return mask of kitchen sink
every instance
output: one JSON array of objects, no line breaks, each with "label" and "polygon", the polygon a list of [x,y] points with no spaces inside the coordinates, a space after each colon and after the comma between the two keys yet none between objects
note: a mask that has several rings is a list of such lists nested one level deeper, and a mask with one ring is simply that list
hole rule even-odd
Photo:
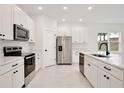
[{"label": "kitchen sink", "polygon": [[110,56],[99,54],[90,54],[97,57],[108,57]]}]

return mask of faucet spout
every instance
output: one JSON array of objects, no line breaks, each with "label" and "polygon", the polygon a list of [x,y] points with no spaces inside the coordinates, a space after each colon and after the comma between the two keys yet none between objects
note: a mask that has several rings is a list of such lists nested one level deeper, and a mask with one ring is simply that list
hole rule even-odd
[{"label": "faucet spout", "polygon": [[102,45],[106,45],[106,55],[109,55],[110,53],[108,49],[108,43],[104,43],[106,42],[100,44],[99,50],[101,50]]}]

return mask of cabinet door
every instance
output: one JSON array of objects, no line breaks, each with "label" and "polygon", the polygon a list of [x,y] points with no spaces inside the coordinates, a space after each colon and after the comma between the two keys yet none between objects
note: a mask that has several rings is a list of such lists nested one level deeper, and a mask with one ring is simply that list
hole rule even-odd
[{"label": "cabinet door", "polygon": [[98,81],[97,77],[98,71],[97,67],[91,64],[90,65],[90,81],[92,85],[92,86],[96,88],[97,86],[97,79]]},{"label": "cabinet door", "polygon": [[[2,30],[2,21],[0,21],[0,39],[2,39],[2,33],[3,35]],[[2,9],[0,5],[0,20],[2,20],[2,12],[1,14]]]},{"label": "cabinet door", "polygon": [[84,33],[82,29],[80,29],[79,32],[79,43],[83,43],[84,41]]},{"label": "cabinet door", "polygon": [[2,21],[2,29],[3,39],[6,39],[13,40],[13,13],[14,5],[6,5],[2,4],[4,5],[0,5],[1,19],[2,17],[1,23]]},{"label": "cabinet door", "polygon": [[79,31],[75,28],[73,28],[72,31],[72,42],[75,43],[79,43]]},{"label": "cabinet door", "polygon": [[[41,60],[42,54],[39,52],[37,52],[36,55],[36,69],[35,70],[37,71],[41,68],[42,64],[41,62],[43,61]],[[40,50],[39,49],[39,51],[40,51]]]},{"label": "cabinet door", "polygon": [[24,84],[24,65],[21,65],[21,66],[13,70],[13,74],[12,72],[13,78],[13,87],[16,88],[21,88]]},{"label": "cabinet door", "polygon": [[29,30],[27,22],[27,16],[21,9],[20,13],[21,11],[20,16],[20,23],[21,23],[23,27]]},{"label": "cabinet door", "polygon": [[16,24],[20,25],[21,24],[20,19],[21,12],[20,11],[16,6],[14,9],[14,24]]},{"label": "cabinet door", "polygon": [[35,42],[35,35],[34,28],[35,30],[34,25],[34,24],[33,20],[29,17],[27,15],[27,21],[28,19],[27,23],[28,21],[28,28],[30,33],[30,37],[29,41],[31,42]]},{"label": "cabinet door", "polygon": [[98,87],[101,88],[109,88],[110,86],[110,81],[111,80],[107,79],[108,75],[106,72],[99,69],[98,74]]},{"label": "cabinet door", "polygon": [[113,88],[123,88],[123,81],[121,81],[117,79],[112,76],[109,76],[109,79],[111,83],[110,82],[110,87]]},{"label": "cabinet door", "polygon": [[20,8],[16,7],[14,9],[14,24],[17,24],[22,26],[26,28],[28,28],[27,23],[27,16]]},{"label": "cabinet door", "polygon": [[84,73],[88,80],[90,81],[91,79],[90,69],[90,65],[88,61],[86,60],[85,59],[84,66]]},{"label": "cabinet door", "polygon": [[76,50],[72,50],[72,59],[73,63],[79,63],[79,52]]},{"label": "cabinet door", "polygon": [[12,88],[12,72],[11,71],[1,76],[0,77],[0,88]]}]

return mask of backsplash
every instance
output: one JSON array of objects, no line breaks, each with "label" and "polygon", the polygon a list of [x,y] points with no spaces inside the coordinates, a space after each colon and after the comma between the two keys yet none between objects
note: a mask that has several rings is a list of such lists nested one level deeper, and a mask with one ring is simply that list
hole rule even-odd
[{"label": "backsplash", "polygon": [[22,48],[22,52],[26,52],[24,53],[28,52],[31,52],[35,50],[35,44],[33,43],[26,42],[14,41],[4,40],[0,40],[0,57],[4,56],[3,55],[3,47],[6,46],[21,46]]}]

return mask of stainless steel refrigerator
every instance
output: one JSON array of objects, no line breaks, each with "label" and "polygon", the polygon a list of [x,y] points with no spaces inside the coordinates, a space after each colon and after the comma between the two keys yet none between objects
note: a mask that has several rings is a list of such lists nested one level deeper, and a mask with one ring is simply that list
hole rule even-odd
[{"label": "stainless steel refrigerator", "polygon": [[68,36],[61,36],[63,37],[59,36],[57,38],[57,43],[56,41],[57,45],[57,54],[56,52],[57,56],[57,64],[66,64],[71,65],[72,63],[72,37]]}]

